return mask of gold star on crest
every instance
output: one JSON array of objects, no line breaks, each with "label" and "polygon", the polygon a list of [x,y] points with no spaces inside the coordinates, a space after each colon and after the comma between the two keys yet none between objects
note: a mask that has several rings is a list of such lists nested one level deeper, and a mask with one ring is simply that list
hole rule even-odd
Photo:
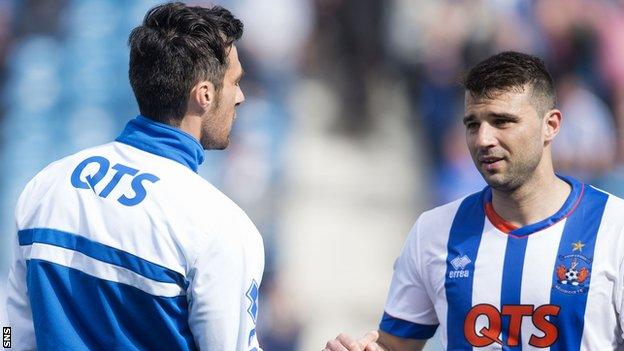
[{"label": "gold star on crest", "polygon": [[583,244],[581,241],[577,241],[579,242],[572,243],[573,249],[573,251],[577,251],[577,250],[582,252],[582,248],[587,244]]}]

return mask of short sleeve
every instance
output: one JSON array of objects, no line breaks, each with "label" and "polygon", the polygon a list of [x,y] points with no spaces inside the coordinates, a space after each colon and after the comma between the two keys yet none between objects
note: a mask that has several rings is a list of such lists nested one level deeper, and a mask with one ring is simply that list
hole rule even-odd
[{"label": "short sleeve", "polygon": [[420,248],[419,221],[417,221],[410,232],[399,256],[395,262],[393,275],[383,317],[380,326],[380,330],[399,337],[417,339],[427,339],[433,336],[439,324],[432,301],[428,294],[421,272],[419,252]]}]

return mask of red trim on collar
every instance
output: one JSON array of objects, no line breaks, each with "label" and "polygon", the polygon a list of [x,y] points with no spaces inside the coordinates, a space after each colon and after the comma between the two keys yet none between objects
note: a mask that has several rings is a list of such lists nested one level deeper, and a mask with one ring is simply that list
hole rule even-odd
[{"label": "red trim on collar", "polygon": [[487,202],[485,206],[485,213],[489,220],[496,228],[505,233],[508,234],[514,230],[518,229],[519,227],[507,221],[500,216],[496,213],[491,202]]},{"label": "red trim on collar", "polygon": [[[485,213],[490,222],[498,229],[504,233],[508,234],[513,237],[518,238],[523,238],[531,234],[528,234],[519,236],[511,234],[510,233],[515,230],[520,228],[511,223],[506,221],[496,213],[493,207],[492,202],[487,202],[485,205]],[[556,224],[562,220],[568,217],[576,210],[580,203],[584,194],[585,186],[584,182],[581,185],[581,191],[579,195],[571,209],[563,216],[557,220],[551,223],[543,228],[539,229],[539,231],[546,229]]]}]

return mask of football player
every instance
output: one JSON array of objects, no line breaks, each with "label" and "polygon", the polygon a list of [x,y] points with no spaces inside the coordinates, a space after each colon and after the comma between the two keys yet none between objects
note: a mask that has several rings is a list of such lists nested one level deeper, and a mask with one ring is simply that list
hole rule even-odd
[{"label": "football player", "polygon": [[553,80],[540,59],[523,53],[503,52],[480,62],[468,74],[465,80],[465,115],[463,119],[468,147],[475,165],[488,185],[480,192],[423,213],[415,223],[396,262],[393,276],[378,334],[373,332],[358,340],[343,334],[326,343],[325,351],[363,350],[412,351],[422,349],[426,340],[438,330],[444,348],[450,350],[490,349],[613,350],[620,347],[622,341],[624,270],[624,201],[573,178],[555,174],[551,153],[552,144],[562,125],[562,114],[556,107]]},{"label": "football player", "polygon": [[237,106],[245,100],[239,84],[243,71],[234,42],[242,36],[243,24],[226,9],[194,7],[179,3],[169,3],[152,8],[130,36],[130,81],[137,100],[141,115],[131,120],[114,142],[81,151],[51,164],[33,178],[21,194],[16,209],[18,243],[9,279],[8,313],[13,330],[14,348],[20,350],[192,350],[246,351],[259,350],[256,329],[258,291],[264,265],[263,243],[257,229],[239,207],[196,173],[204,158],[204,150],[227,148]]}]

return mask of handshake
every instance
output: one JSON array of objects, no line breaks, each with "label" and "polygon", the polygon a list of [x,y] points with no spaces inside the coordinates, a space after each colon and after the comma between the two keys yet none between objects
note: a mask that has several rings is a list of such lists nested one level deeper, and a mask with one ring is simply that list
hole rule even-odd
[{"label": "handshake", "polygon": [[334,339],[327,342],[323,351],[419,351],[424,348],[426,340],[413,339],[400,337],[381,331],[370,331],[364,335],[361,339],[357,340],[346,334],[342,333]]},{"label": "handshake", "polygon": [[327,342],[323,351],[390,351],[381,347],[377,342],[380,333],[376,331],[369,331],[361,339],[357,340],[346,334],[342,333],[335,338]]}]

